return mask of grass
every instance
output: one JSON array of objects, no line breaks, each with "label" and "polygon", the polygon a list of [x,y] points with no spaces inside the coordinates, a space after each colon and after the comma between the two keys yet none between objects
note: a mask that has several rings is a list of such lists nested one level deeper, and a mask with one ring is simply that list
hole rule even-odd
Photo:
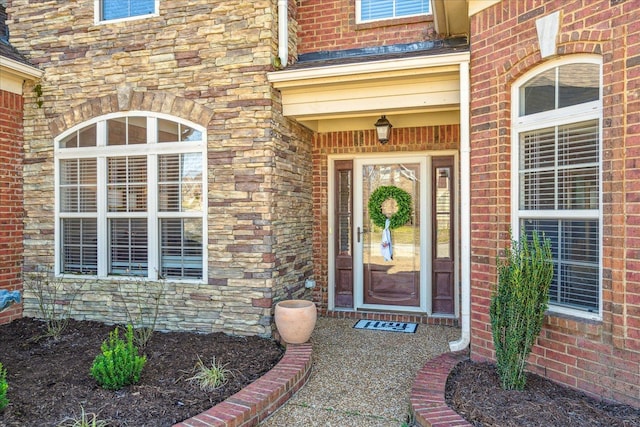
[{"label": "grass", "polygon": [[216,361],[214,356],[210,366],[206,366],[199,356],[198,361],[194,369],[195,372],[193,376],[187,379],[189,381],[198,385],[201,390],[209,392],[213,391],[225,384],[227,382],[228,376],[232,373],[222,364]]},{"label": "grass", "polygon": [[68,418],[64,420],[56,427],[107,427],[108,423],[105,421],[99,420],[97,414],[91,413],[86,413],[84,409],[85,408],[81,408],[81,414],[79,418]]}]

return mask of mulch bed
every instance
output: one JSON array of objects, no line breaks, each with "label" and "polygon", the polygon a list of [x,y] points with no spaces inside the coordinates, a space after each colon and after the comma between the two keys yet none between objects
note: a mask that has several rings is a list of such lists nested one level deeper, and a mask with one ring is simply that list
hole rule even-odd
[{"label": "mulch bed", "polygon": [[[274,341],[257,337],[234,337],[219,333],[208,334],[155,332],[144,351],[148,359],[138,384],[116,391],[108,391],[99,387],[89,373],[93,360],[100,352],[100,345],[115,327],[88,321],[71,321],[59,341],[49,338],[33,341],[34,337],[41,336],[45,330],[44,323],[33,319],[25,318],[0,327],[0,361],[7,370],[9,406],[0,414],[0,426],[14,427],[35,426],[57,426],[66,419],[79,419],[82,412],[97,414],[99,420],[107,421],[109,426],[166,427],[201,413],[235,393],[267,372],[280,360],[285,351]],[[189,381],[199,357],[209,366],[213,356],[234,374],[222,388],[214,392],[205,392]]]},{"label": "mulch bed", "polygon": [[457,365],[448,378],[446,389],[446,403],[474,426],[490,426],[499,427],[516,426],[521,427],[578,426],[582,427],[601,426],[611,427],[616,426],[640,426],[640,409],[624,405],[606,403],[589,397],[582,393],[555,383],[535,374],[528,374],[524,391],[503,391],[494,364],[465,361]]}]

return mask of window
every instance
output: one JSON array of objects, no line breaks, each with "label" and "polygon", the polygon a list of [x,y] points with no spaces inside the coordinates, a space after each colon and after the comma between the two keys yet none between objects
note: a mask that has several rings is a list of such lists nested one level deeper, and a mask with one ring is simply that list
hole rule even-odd
[{"label": "window", "polygon": [[513,118],[513,156],[512,193],[518,197],[514,207],[512,228],[517,235],[522,228],[528,233],[536,229],[551,240],[554,263],[554,275],[550,291],[550,305],[552,310],[590,317],[601,317],[601,274],[600,269],[601,227],[601,150],[600,143],[602,106],[600,84],[601,67],[599,59],[585,57],[579,60],[557,61],[523,77],[522,84],[514,85],[513,96],[518,101],[512,104],[518,106]]},{"label": "window", "polygon": [[137,18],[158,14],[158,0],[95,0],[96,22],[119,20],[131,18]]},{"label": "window", "polygon": [[430,0],[356,0],[356,10],[358,23],[397,18],[407,17],[419,15],[427,15],[431,13],[430,4]]},{"label": "window", "polygon": [[206,192],[205,169],[205,134],[203,129],[183,121],[138,113],[127,115],[110,115],[73,129],[56,140],[56,213],[57,217],[56,238],[56,269],[57,273],[89,274],[101,277],[121,275],[137,275],[151,279],[165,278],[202,280],[205,276],[205,256],[206,204],[203,196]]}]

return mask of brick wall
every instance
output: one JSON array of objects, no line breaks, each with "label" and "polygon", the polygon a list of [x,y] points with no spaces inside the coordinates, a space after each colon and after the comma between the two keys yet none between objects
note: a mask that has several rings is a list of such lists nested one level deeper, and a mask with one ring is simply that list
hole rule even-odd
[{"label": "brick wall", "polygon": [[379,21],[374,23],[356,24],[355,0],[306,0],[298,3],[297,18],[299,28],[298,35],[298,54],[323,51],[336,51],[356,48],[384,46],[430,40],[436,37],[432,17],[428,16]]},{"label": "brick wall", "polygon": [[[412,152],[431,150],[455,150],[459,148],[460,137],[458,125],[444,125],[415,128],[392,128],[390,140],[386,145],[381,145],[378,141],[375,129],[366,130],[323,133],[315,134],[313,140],[313,231],[314,275],[316,279],[316,286],[313,292],[313,298],[321,312],[326,313],[328,308],[328,233],[328,197],[328,168],[329,156],[333,155],[356,156],[362,154]],[[427,319],[407,319],[402,321],[416,321],[426,322]],[[384,319],[388,320],[401,321],[400,316],[394,315],[393,319]]]},{"label": "brick wall", "polygon": [[[22,147],[23,143],[22,122],[23,99],[21,95],[0,90],[0,235],[0,289],[22,291],[21,271],[22,265],[22,244],[23,232],[22,219],[23,215],[22,170]],[[22,316],[22,304],[14,304],[7,310],[0,312],[0,324],[7,323]]]},{"label": "brick wall", "polygon": [[640,65],[640,11],[637,1],[626,0],[582,2],[505,0],[473,16],[471,26],[471,139],[472,233],[471,237],[472,325],[471,353],[474,359],[492,359],[494,355],[488,310],[491,290],[497,280],[495,262],[500,249],[508,244],[510,220],[511,112],[510,92],[513,81],[530,69],[544,62],[538,49],[535,19],[561,10],[561,26],[558,37],[558,56],[585,53],[603,55],[603,138],[602,142],[603,246],[601,251],[603,274],[603,322],[594,322],[550,314],[546,317],[544,327],[530,360],[531,369],[554,380],[604,398],[640,405],[640,266],[638,249],[640,241]]},{"label": "brick wall", "polygon": [[[36,108],[31,87],[27,84],[25,118],[25,270],[54,262],[53,138],[75,125],[103,114],[137,110],[162,113],[193,121],[207,129],[208,181],[208,230],[209,276],[206,284],[171,283],[161,306],[159,321],[163,328],[270,335],[273,300],[300,292],[305,277],[311,276],[311,138],[309,132],[281,117],[278,96],[266,79],[266,72],[271,70],[277,47],[277,2],[273,0],[213,2],[205,0],[160,2],[159,16],[116,23],[94,24],[94,0],[56,3],[15,0],[8,3],[12,44],[44,71],[42,108]],[[85,282],[71,309],[75,318],[121,321],[116,286],[107,280]],[[33,298],[25,297],[25,315],[37,315]]]}]

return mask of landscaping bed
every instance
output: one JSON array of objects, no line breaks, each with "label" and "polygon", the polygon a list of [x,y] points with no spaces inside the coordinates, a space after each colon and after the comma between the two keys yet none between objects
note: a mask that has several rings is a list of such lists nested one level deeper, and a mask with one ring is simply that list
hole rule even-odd
[{"label": "landscaping bed", "polygon": [[[81,418],[82,411],[88,414],[97,414],[98,419],[107,422],[109,426],[166,427],[201,413],[232,395],[270,370],[282,357],[284,350],[274,341],[257,337],[236,337],[218,333],[207,334],[155,332],[144,350],[147,359],[139,383],[116,391],[108,391],[99,387],[89,373],[94,358],[99,354],[102,342],[107,339],[114,326],[88,321],[71,321],[60,339],[44,338],[35,342],[32,338],[45,334],[45,324],[37,320],[25,318],[0,327],[0,361],[7,371],[9,405],[0,415],[0,426],[12,427],[37,426],[55,426]],[[199,358],[208,365],[213,358],[231,372],[225,385],[213,392],[202,391],[196,383],[190,381]]]},{"label": "landscaping bed", "polygon": [[474,426],[513,427],[527,427],[572,426],[589,427],[640,426],[640,409],[625,405],[613,404],[591,398],[583,393],[560,385],[534,374],[527,374],[527,383],[524,391],[515,391],[503,390],[493,364],[464,361],[457,365],[449,375],[446,388],[446,403]]}]

